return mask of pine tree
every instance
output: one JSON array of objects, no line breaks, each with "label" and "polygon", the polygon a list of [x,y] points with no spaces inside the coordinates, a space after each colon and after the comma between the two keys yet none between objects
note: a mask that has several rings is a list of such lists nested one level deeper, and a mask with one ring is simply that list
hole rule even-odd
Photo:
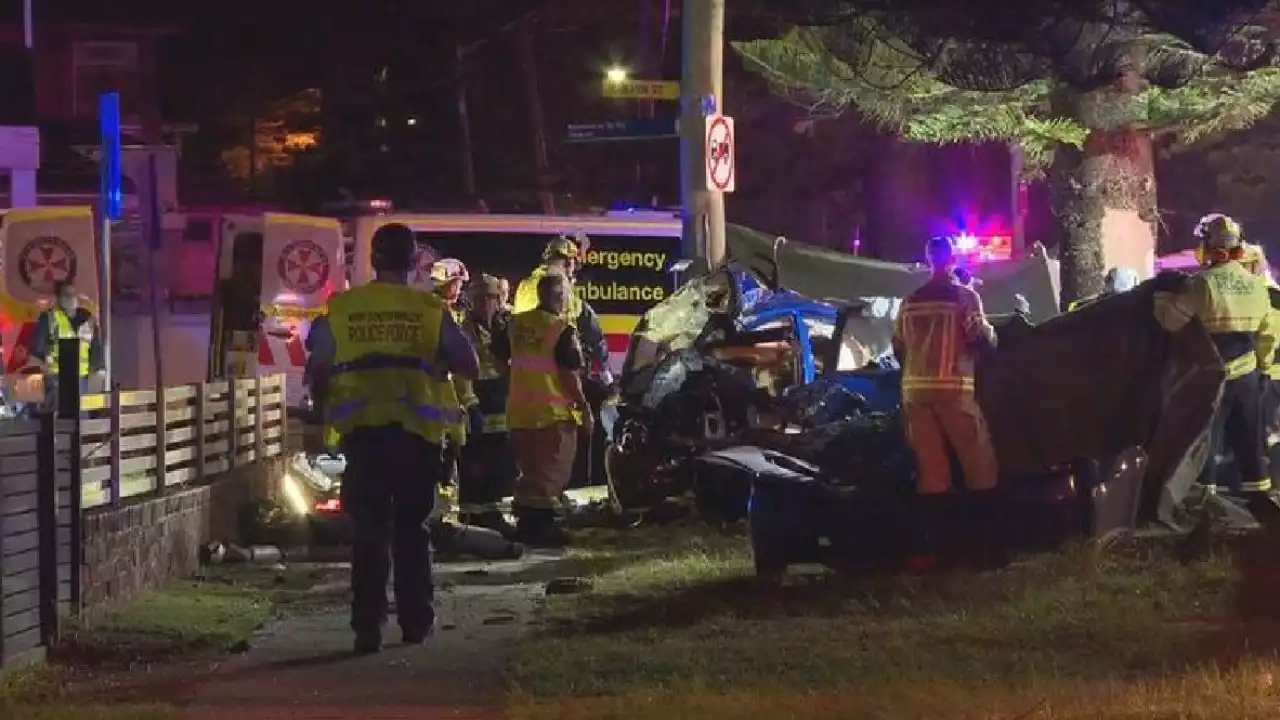
[{"label": "pine tree", "polygon": [[[1104,272],[1103,223],[1110,210],[1135,210],[1150,236],[1136,239],[1154,249],[1157,209],[1152,157],[1152,138],[1171,137],[1182,144],[1244,128],[1268,114],[1280,96],[1280,70],[1272,60],[1276,51],[1259,28],[1234,29],[1233,39],[1210,52],[1141,21],[1130,7],[1125,18],[1100,16],[1076,24],[1076,36],[1056,42],[1040,28],[1039,44],[998,37],[931,41],[932,54],[922,58],[920,37],[910,26],[868,13],[850,14],[821,26],[797,27],[782,37],[734,44],[748,67],[764,75],[780,93],[807,104],[815,113],[837,113],[850,109],[909,140],[935,144],[997,140],[1013,143],[1023,153],[1025,173],[1048,181],[1052,208],[1059,230],[1063,303],[1099,292]],[[986,87],[972,79],[975,54],[993,78]],[[935,17],[926,32],[939,33]]]}]

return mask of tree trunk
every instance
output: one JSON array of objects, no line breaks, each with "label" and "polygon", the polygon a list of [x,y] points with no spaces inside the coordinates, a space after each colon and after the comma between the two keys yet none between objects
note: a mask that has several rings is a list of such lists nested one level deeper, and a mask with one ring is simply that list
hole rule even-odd
[{"label": "tree trunk", "polygon": [[[1143,131],[1127,127],[1091,131],[1082,149],[1060,146],[1048,173],[1052,210],[1059,233],[1059,256],[1061,263],[1061,306],[1102,291],[1104,273],[1111,267],[1129,267],[1145,278],[1154,259],[1156,197],[1150,137]],[[1123,80],[1115,86],[1086,93],[1063,94],[1063,109],[1087,126],[1100,126],[1099,115],[1123,104],[1128,94],[1135,91],[1135,86]]]}]

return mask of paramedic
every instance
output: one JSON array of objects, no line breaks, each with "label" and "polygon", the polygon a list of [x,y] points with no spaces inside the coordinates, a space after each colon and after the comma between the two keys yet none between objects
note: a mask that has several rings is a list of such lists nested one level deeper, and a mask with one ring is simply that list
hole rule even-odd
[{"label": "paramedic", "polygon": [[1131,290],[1139,284],[1140,280],[1136,271],[1127,268],[1113,267],[1106,274],[1104,278],[1104,290],[1099,294],[1073,301],[1067,307],[1068,312],[1073,311],[1102,299]]},{"label": "paramedic", "polygon": [[[88,309],[80,307],[76,289],[69,281],[60,281],[54,285],[55,300],[50,308],[39,315],[28,351],[28,364],[39,367],[43,376],[46,410],[56,410],[59,366],[59,341],[63,339],[79,339],[79,357],[73,360],[77,363],[81,394],[90,392],[90,379],[95,377],[100,385],[105,375],[104,351],[96,320]],[[104,393],[106,387],[95,389]]]},{"label": "paramedic", "polygon": [[[1001,522],[996,460],[986,423],[975,397],[974,372],[977,353],[996,344],[996,332],[986,317],[978,293],[960,283],[954,275],[955,257],[951,240],[940,238],[929,241],[925,249],[932,271],[930,279],[904,300],[895,325],[893,347],[903,368],[902,385],[903,421],[908,439],[916,457],[919,501],[917,536],[921,553],[932,560],[942,551],[952,561],[952,552],[979,556],[982,562],[996,562],[997,547],[995,525]],[[947,498],[951,485],[949,450],[957,454],[967,490],[959,523]]]},{"label": "paramedic", "polygon": [[539,278],[552,271],[562,273],[570,283],[570,296],[565,310],[567,321],[577,330],[580,342],[585,351],[586,366],[589,370],[593,362],[598,364],[600,383],[611,386],[613,379],[608,367],[608,349],[599,319],[591,305],[579,297],[575,285],[578,270],[589,248],[589,238],[580,232],[576,237],[561,236],[551,241],[543,250],[543,264],[534,269],[530,276],[521,281],[516,291],[512,310],[514,314],[534,309],[538,305],[537,284]]},{"label": "paramedic", "polygon": [[1263,414],[1263,379],[1274,364],[1278,329],[1271,321],[1271,303],[1266,281],[1245,268],[1240,262],[1245,256],[1240,225],[1228,216],[1214,213],[1201,219],[1195,230],[1202,270],[1188,279],[1168,274],[1158,287],[1153,303],[1157,320],[1169,331],[1177,331],[1193,318],[1198,318],[1210,335],[1225,366],[1226,379],[1210,431],[1210,456],[1200,481],[1210,486],[1217,484],[1218,467],[1217,456],[1226,444],[1234,454],[1240,474],[1230,489],[1243,495],[1249,509],[1261,523],[1270,524],[1280,521],[1280,509],[1268,497],[1271,485],[1266,457],[1266,432]]},{"label": "paramedic", "polygon": [[332,296],[328,322],[312,329],[310,341],[327,378],[326,420],[341,437],[341,449],[347,461],[340,501],[353,526],[351,623],[357,653],[373,653],[381,648],[381,628],[385,614],[390,551],[395,567],[394,590],[398,621],[405,644],[423,643],[434,627],[429,539],[424,524],[433,507],[437,485],[444,478],[443,447],[450,424],[458,421],[456,407],[447,406],[442,391],[451,376],[475,377],[479,370],[475,352],[439,298],[408,285],[408,275],[414,264],[415,248],[411,229],[393,222],[378,229],[371,242],[375,280]]},{"label": "paramedic", "polygon": [[479,417],[478,428],[474,420],[461,454],[459,465],[459,521],[464,524],[486,527],[513,538],[515,529],[502,517],[501,502],[512,491],[517,471],[506,428],[507,375],[500,371],[500,361],[494,347],[498,339],[506,345],[508,317],[501,311],[502,297],[499,279],[490,275],[481,275],[470,287],[470,308],[461,326],[478,351],[480,372],[473,386],[476,403],[471,409],[471,415]]},{"label": "paramedic", "polygon": [[575,329],[563,318],[571,290],[566,276],[554,272],[542,275],[537,281],[538,305],[534,309],[514,315],[509,328],[510,384],[506,413],[511,442],[521,474],[516,484],[513,506],[519,541],[535,546],[564,545],[569,539],[559,523],[560,498],[573,472],[579,425],[591,435],[592,417],[583,392],[580,375],[585,365]]}]

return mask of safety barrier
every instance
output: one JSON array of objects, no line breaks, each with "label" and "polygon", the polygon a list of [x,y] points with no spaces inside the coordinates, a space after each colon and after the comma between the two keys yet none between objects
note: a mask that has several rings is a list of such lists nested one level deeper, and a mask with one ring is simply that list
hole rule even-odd
[{"label": "safety barrier", "polygon": [[82,396],[80,428],[82,507],[117,506],[120,501],[195,482],[251,463],[283,454],[286,436],[285,380],[283,374],[260,377],[132,391],[120,391]]}]

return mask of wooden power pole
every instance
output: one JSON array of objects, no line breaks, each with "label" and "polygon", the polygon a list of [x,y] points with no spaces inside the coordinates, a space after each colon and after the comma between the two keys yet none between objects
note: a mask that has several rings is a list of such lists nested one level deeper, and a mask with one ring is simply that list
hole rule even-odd
[{"label": "wooden power pole", "polygon": [[543,214],[555,215],[554,196],[549,186],[550,175],[545,122],[537,68],[534,29],[534,22],[531,18],[523,24],[520,33],[520,47],[525,74],[525,82],[532,125],[537,181]]},{"label": "wooden power pole", "polygon": [[724,263],[726,251],[724,194],[707,187],[705,121],[706,114],[723,113],[723,60],[725,0],[684,0],[682,23],[683,44],[680,127],[682,180],[682,249],[686,257],[703,256],[712,267]]}]

